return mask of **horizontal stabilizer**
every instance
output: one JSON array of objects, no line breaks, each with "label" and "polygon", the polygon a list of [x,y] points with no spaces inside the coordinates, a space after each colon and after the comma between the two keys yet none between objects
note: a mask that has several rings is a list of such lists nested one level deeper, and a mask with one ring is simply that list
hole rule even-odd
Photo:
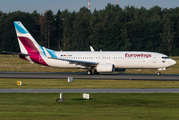
[{"label": "horizontal stabilizer", "polygon": [[2,53],[9,54],[19,55],[24,56],[30,56],[30,54],[25,54],[17,52],[12,52],[6,51],[2,51]]}]

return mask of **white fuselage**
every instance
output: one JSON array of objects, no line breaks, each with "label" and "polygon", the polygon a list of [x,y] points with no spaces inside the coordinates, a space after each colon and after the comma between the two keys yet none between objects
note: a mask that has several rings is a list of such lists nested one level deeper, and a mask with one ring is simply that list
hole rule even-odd
[{"label": "white fuselage", "polygon": [[20,47],[21,53],[19,53],[20,58],[24,59],[32,63],[36,63],[52,67],[65,68],[80,68],[89,69],[86,74],[92,74],[91,68],[92,69],[94,70],[94,74],[98,74],[100,72],[108,72],[119,71],[119,69],[136,68],[156,68],[159,70],[166,70],[166,68],[176,64],[176,61],[163,54],[154,52],[140,52],[142,51],[135,52],[127,51],[105,52],[101,51],[97,52],[90,46],[91,51],[68,51],[70,52],[64,51],[56,51],[48,49],[39,45],[36,41],[22,24],[20,21],[14,21],[15,30],[17,35],[18,42]]},{"label": "white fuselage", "polygon": [[[63,52],[59,51],[57,52],[55,52],[57,58],[65,59],[69,59],[83,61],[95,62],[102,63],[109,63],[114,64],[115,68],[127,69],[128,68],[148,68],[146,69],[155,68],[159,69],[162,68],[167,68],[177,63],[174,60],[163,54],[154,52],[132,52],[128,51],[120,52],[91,52],[87,51],[81,52],[75,51],[77,52],[72,51],[66,52],[68,51]],[[84,66],[73,64],[71,64],[67,61],[58,60],[54,59],[44,59],[47,63],[49,66],[63,68],[85,68]]]}]

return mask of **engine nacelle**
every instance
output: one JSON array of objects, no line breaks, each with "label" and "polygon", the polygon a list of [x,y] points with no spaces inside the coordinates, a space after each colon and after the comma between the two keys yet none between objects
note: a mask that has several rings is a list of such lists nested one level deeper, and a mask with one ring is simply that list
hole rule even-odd
[{"label": "engine nacelle", "polygon": [[98,73],[99,72],[113,72],[115,70],[115,66],[112,64],[108,63],[104,64],[106,63],[97,65],[96,69]]}]

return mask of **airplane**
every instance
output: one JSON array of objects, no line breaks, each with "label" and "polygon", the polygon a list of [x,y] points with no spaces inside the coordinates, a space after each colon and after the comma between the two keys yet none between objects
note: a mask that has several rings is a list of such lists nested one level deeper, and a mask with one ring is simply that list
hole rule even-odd
[{"label": "airplane", "polygon": [[35,63],[51,67],[64,68],[88,69],[86,73],[86,74],[90,75],[94,73],[95,74],[118,71],[124,71],[127,69],[158,69],[158,75],[161,75],[160,71],[162,70],[166,70],[167,68],[172,66],[176,64],[176,61],[163,54],[155,52],[130,51],[109,51],[111,52],[99,50],[101,51],[95,51],[91,45],[90,47],[91,51],[56,51],[40,46],[23,25],[20,21],[14,21],[15,30],[17,35],[17,37],[21,52],[19,53],[9,52],[3,51],[6,53],[18,54],[20,58],[28,61],[31,63]]}]

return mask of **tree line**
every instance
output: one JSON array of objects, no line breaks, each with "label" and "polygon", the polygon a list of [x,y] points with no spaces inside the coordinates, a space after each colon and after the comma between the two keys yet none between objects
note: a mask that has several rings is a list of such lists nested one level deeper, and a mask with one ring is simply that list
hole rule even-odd
[{"label": "tree line", "polygon": [[107,51],[150,51],[163,53],[172,56],[179,56],[179,7],[167,9],[168,8],[162,8],[158,6],[155,6],[149,9],[143,7],[139,8],[135,8],[134,6],[127,6],[123,8],[118,5],[109,4],[102,10],[94,10],[93,12],[89,11],[86,7],[82,7],[78,12],[69,12],[67,9],[63,11],[58,10],[58,11],[55,15],[50,9],[41,14],[36,11],[29,13],[18,11],[7,13],[0,12],[0,51],[19,51],[19,47],[13,23],[15,21],[21,21],[23,24],[40,45],[50,49],[68,51],[90,51],[89,46],[93,46],[96,51],[100,50]]}]

